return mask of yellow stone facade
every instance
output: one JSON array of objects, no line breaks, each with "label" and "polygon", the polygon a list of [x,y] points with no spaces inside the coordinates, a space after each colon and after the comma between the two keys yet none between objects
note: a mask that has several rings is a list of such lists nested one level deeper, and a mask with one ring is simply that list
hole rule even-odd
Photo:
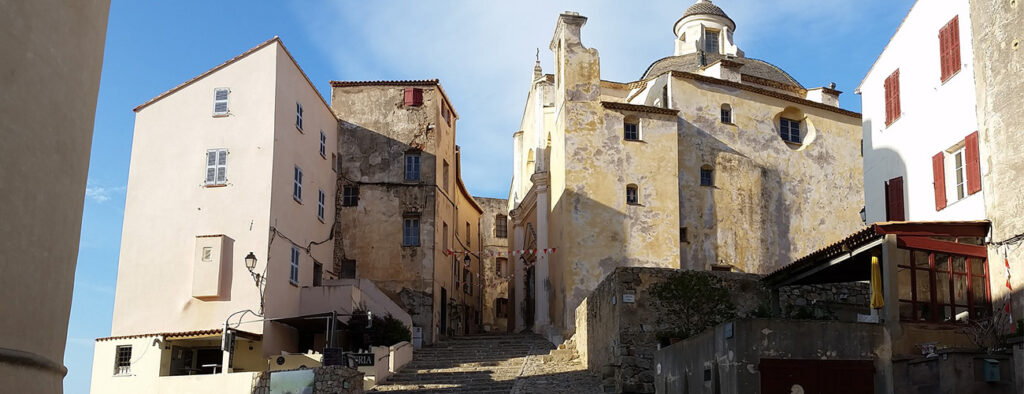
[{"label": "yellow stone facade", "polygon": [[[807,89],[779,68],[762,61],[744,58],[731,39],[732,19],[706,11],[710,2],[700,1],[677,22],[677,54],[652,64],[641,80],[625,83],[601,80],[599,51],[584,46],[579,35],[586,18],[574,13],[560,14],[550,46],[554,59],[554,74],[545,75],[536,64],[520,132],[514,134],[514,174],[507,205],[511,213],[510,244],[515,248],[557,248],[557,252],[515,256],[515,328],[530,327],[554,340],[573,331],[576,306],[617,266],[639,266],[766,273],[860,228],[863,205],[860,114],[838,108],[838,92],[833,86]],[[782,140],[782,118],[799,123],[799,142]],[[716,48],[693,38],[693,32],[721,35],[722,45]],[[625,138],[626,123],[637,125],[636,138]],[[635,197],[627,197],[627,188],[636,188]]]}]

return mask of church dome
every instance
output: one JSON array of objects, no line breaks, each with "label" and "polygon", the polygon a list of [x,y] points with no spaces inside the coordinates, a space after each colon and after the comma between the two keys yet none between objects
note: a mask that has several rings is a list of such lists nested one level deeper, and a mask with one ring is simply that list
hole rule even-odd
[{"label": "church dome", "polygon": [[691,16],[698,15],[710,15],[722,17],[728,20],[734,27],[735,24],[721,8],[715,5],[710,0],[700,0],[688,8],[684,13],[680,19],[684,19]]},{"label": "church dome", "polygon": [[789,74],[780,68],[767,62],[757,59],[742,57],[729,57],[721,54],[705,53],[702,65],[700,53],[692,53],[684,55],[667,57],[659,60],[650,65],[641,78],[643,80],[654,77],[670,71],[698,73],[703,69],[705,64],[711,64],[720,60],[727,60],[741,64],[740,73],[795,87],[804,88],[801,84]]}]

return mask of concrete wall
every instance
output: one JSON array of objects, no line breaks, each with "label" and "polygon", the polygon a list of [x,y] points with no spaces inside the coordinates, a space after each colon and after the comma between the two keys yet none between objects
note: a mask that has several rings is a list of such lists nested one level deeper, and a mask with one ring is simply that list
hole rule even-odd
[{"label": "concrete wall", "polygon": [[[749,319],[724,323],[693,337],[657,351],[655,361],[657,393],[695,393],[712,392],[726,394],[756,394],[761,392],[759,364],[762,358],[804,360],[876,360],[876,375],[875,392],[884,393],[883,380],[878,377],[886,372],[876,358],[877,348],[882,345],[883,327],[877,324],[765,319]],[[711,370],[711,379],[705,379],[705,370]]]},{"label": "concrete wall", "polygon": [[[1024,93],[1024,81],[1020,77],[1024,54],[1021,43],[1024,39],[1024,10],[1019,1],[973,0],[971,4],[974,56],[974,76],[976,81],[977,113],[980,138],[979,146],[982,165],[982,179],[987,217],[992,223],[991,241],[1000,243],[1024,233],[1024,197],[1019,193],[1024,186],[1024,134],[1024,109],[1012,103]],[[991,295],[995,309],[1003,306],[1007,296],[1006,283],[1008,279],[1014,289],[1011,297],[1012,314],[1015,319],[1024,319],[1024,248],[1018,247],[1022,241],[1018,239],[1003,247],[990,246],[989,251]],[[1019,390],[1024,393],[1024,382],[1019,382]],[[1008,259],[1010,267],[1005,266],[1004,259]],[[1008,269],[1010,278],[1003,275]]]},{"label": "concrete wall", "polygon": [[[1014,388],[1019,384],[1014,375],[1019,368],[1010,356],[960,351],[940,351],[940,357],[928,358],[921,357],[893,362],[893,370],[895,381],[894,393],[974,393],[1011,394],[1020,392]],[[1000,378],[1000,382],[985,382],[984,365],[987,360],[997,360]]]},{"label": "concrete wall", "polygon": [[78,247],[92,134],[108,18],[109,0],[47,0],[27,2],[0,1],[0,46],[6,50],[0,62],[0,84],[6,92],[0,100],[0,134],[5,137],[0,149],[0,267],[0,299],[4,300],[3,317],[0,321],[0,380],[12,390],[28,393],[60,393],[66,369],[63,363]]},{"label": "concrete wall", "polygon": [[[903,177],[906,219],[916,221],[941,220],[975,220],[986,218],[982,194],[987,194],[987,186],[981,192],[957,201],[951,158],[946,158],[947,207],[937,212],[933,184],[932,157],[963,141],[965,137],[978,129],[975,101],[975,67],[973,59],[972,19],[977,13],[970,12],[968,0],[940,2],[917,1],[897,31],[861,83],[858,92],[862,96],[864,152],[864,192],[868,222],[886,221],[884,183],[892,178]],[[941,80],[939,30],[955,17],[959,18],[961,70],[946,81]],[[891,125],[886,126],[885,80],[898,68],[901,114]],[[992,164],[982,159],[982,171]]]}]

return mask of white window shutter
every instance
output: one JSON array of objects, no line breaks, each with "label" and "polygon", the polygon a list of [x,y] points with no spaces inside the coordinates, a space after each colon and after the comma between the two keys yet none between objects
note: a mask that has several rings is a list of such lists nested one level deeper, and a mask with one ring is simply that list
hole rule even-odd
[{"label": "white window shutter", "polygon": [[206,179],[206,184],[213,184],[215,180],[216,168],[216,151],[208,151],[207,154]]},{"label": "white window shutter", "polygon": [[214,111],[214,115],[224,115],[228,113],[228,101],[229,89],[225,88],[217,88],[215,90]]}]

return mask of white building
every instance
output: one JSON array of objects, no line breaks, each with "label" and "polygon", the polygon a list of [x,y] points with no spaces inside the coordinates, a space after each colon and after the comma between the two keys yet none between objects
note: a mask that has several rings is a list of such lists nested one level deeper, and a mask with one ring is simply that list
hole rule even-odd
[{"label": "white building", "polygon": [[924,221],[977,220],[985,218],[980,175],[984,164],[979,161],[975,90],[969,0],[950,1],[919,1],[912,8],[897,31],[867,74],[856,93],[862,95],[864,178],[867,223],[891,220]]},{"label": "white building", "polygon": [[[332,312],[345,315],[362,303],[375,313],[390,313],[411,327],[411,319],[369,281],[335,280],[333,230],[336,188],[337,117],[279,40],[275,37],[135,108],[136,116],[111,337],[96,340],[92,377],[92,392],[248,392],[256,372],[265,371],[281,353],[322,349],[327,330],[323,320],[312,322],[304,317]],[[247,309],[230,321],[237,334],[232,354],[221,352],[221,337],[226,318]],[[265,279],[265,296],[263,300],[245,260],[250,255],[256,258],[254,273]]]}]

